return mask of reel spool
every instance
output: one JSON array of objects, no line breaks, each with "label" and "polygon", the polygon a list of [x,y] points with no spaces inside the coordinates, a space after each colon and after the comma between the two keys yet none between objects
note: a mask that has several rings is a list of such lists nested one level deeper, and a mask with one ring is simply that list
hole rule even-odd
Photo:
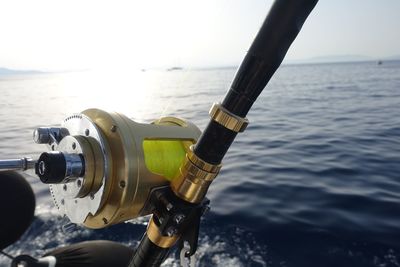
[{"label": "reel spool", "polygon": [[110,113],[96,109],[88,109],[77,115],[70,116],[63,121],[61,128],[39,128],[35,130],[34,137],[35,142],[49,145],[51,151],[43,153],[38,160],[35,167],[37,175],[45,183],[50,184],[51,193],[55,204],[61,212],[67,216],[73,223],[79,223],[91,228],[101,228],[148,214],[152,211],[146,210],[146,203],[151,191],[156,188],[168,185],[180,172],[180,168],[183,163],[190,146],[196,142],[202,132],[193,124],[177,118],[169,117],[162,118],[150,124],[136,123],[120,113]]}]

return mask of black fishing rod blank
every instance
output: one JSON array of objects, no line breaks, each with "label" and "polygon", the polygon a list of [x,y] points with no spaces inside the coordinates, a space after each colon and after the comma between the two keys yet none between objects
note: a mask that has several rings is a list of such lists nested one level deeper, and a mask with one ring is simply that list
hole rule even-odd
[{"label": "black fishing rod blank", "polygon": [[319,0],[277,0],[273,4],[269,13],[239,68],[227,93],[221,104],[214,108],[227,115],[218,117],[212,112],[213,118],[207,126],[195,147],[195,153],[202,159],[213,164],[220,164],[225,154],[239,131],[226,126],[230,121],[234,121],[237,126],[248,123],[245,118],[248,112],[258,97],[282,62],[290,46],[300,31],[302,26],[318,1]]}]

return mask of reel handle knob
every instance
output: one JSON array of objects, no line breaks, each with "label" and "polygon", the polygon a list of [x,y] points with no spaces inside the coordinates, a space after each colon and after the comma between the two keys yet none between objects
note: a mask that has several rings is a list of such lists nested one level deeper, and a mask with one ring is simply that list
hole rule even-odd
[{"label": "reel handle knob", "polygon": [[42,153],[35,165],[35,172],[43,183],[50,184],[55,184],[64,183],[69,181],[74,178],[82,177],[84,174],[84,161],[82,156],[78,154],[69,154],[56,151],[46,152]]}]

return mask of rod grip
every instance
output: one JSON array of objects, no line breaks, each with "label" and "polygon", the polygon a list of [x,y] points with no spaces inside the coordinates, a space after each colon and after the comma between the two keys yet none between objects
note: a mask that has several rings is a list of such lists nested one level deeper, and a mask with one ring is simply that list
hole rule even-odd
[{"label": "rod grip", "polygon": [[160,266],[165,259],[169,253],[169,248],[163,248],[159,247],[153,243],[148,237],[146,233],[145,233],[129,265],[129,267],[156,267]]}]

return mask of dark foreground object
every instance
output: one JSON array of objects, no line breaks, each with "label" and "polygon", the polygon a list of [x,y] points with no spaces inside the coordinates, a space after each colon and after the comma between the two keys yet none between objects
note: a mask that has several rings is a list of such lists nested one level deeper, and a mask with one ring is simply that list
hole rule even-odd
[{"label": "dark foreground object", "polygon": [[14,172],[0,172],[0,208],[1,212],[0,229],[0,250],[4,249],[18,240],[30,225],[33,220],[35,208],[35,199],[34,194],[29,184],[21,174]]},{"label": "dark foreground object", "polygon": [[44,256],[53,256],[57,259],[56,267],[86,267],[90,266],[95,267],[126,267],[128,264],[134,252],[133,249],[116,242],[101,240],[97,240],[95,241],[91,241],[83,242],[64,247],[58,248],[45,254]]}]

